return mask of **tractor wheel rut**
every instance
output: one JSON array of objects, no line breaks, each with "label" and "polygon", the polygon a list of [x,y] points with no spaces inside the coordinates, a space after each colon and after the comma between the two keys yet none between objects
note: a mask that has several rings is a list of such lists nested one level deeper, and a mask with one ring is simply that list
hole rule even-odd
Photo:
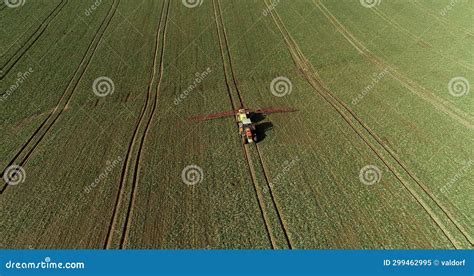
[{"label": "tractor wheel rut", "polygon": [[[288,48],[296,66],[303,66],[298,69],[305,74],[305,78],[318,94],[334,108],[361,139],[376,155],[420,205],[437,225],[455,248],[462,248],[462,246],[453,235],[430,206],[414,188],[409,185],[395,167],[396,163],[404,173],[410,177],[429,200],[437,206],[449,222],[453,223],[463,236],[468,241],[472,244],[472,239],[461,225],[455,220],[451,214],[434,196],[429,190],[426,185],[421,182],[396,155],[392,149],[391,149],[344,103],[336,97],[326,86],[311,64],[304,56],[299,47],[290,34],[284,23],[276,10],[272,10],[271,14],[274,21],[281,33],[288,46]],[[386,155],[395,160],[395,164],[389,160],[383,155]],[[370,136],[368,138],[364,131]],[[269,4],[266,0],[267,7]]]},{"label": "tractor wheel rut", "polygon": [[131,220],[135,204],[139,179],[140,166],[142,162],[142,155],[145,141],[157,108],[161,82],[163,76],[165,47],[166,45],[166,35],[169,18],[171,0],[165,0],[162,7],[160,19],[157,29],[155,46],[153,56],[153,63],[145,102],[135,127],[133,135],[128,147],[126,158],[122,170],[120,183],[112,216],[104,246],[105,249],[127,248],[129,235],[131,224]]},{"label": "tractor wheel rut", "polygon": [[[264,188],[270,191],[271,187],[268,181],[268,176],[263,169],[263,159],[257,145],[255,145],[256,158],[262,169],[257,171],[264,175],[265,187],[262,189],[258,183],[256,167],[252,159],[252,154],[248,146],[242,145],[245,159],[248,166],[257,200],[268,234],[271,243],[273,248],[292,248],[292,244],[289,237],[287,227],[282,216],[279,206],[273,193],[268,197],[270,202],[266,204],[266,198],[263,192]],[[213,0],[215,18],[224,69],[227,89],[231,103],[232,110],[236,110],[240,108],[245,108],[243,97],[239,88],[232,60],[233,60],[224,21],[222,8],[219,0]],[[272,224],[269,212],[275,212],[278,222],[278,230]],[[276,231],[283,234],[284,242],[279,240],[277,236]],[[236,96],[232,95],[235,90]],[[234,98],[238,99],[237,104]]]},{"label": "tractor wheel rut", "polygon": [[[49,132],[66,109],[79,84],[88,68],[96,52],[106,30],[107,30],[121,0],[114,0],[114,1],[107,15],[103,20],[98,30],[90,44],[80,63],[68,85],[54,109],[33,133],[24,145],[20,149],[2,172],[1,176],[2,178],[6,171],[11,165],[25,166],[28,160],[36,150],[44,138]],[[0,195],[6,191],[8,186],[6,182],[0,191]]]}]

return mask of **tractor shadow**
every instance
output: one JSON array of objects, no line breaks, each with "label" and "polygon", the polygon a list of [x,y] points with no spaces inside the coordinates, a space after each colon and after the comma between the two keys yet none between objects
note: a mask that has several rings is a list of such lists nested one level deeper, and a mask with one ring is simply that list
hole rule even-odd
[{"label": "tractor shadow", "polygon": [[262,141],[266,138],[267,134],[267,132],[271,131],[273,128],[273,124],[270,122],[263,122],[266,118],[265,114],[255,113],[251,115],[251,119],[254,123],[256,128],[256,132],[258,139],[258,143]]}]

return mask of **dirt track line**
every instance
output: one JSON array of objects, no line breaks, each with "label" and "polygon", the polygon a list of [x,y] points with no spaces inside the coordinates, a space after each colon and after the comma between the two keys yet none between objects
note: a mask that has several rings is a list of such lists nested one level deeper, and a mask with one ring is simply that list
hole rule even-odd
[{"label": "dirt track line", "polygon": [[225,45],[227,50],[227,54],[229,62],[229,65],[232,77],[232,81],[237,92],[240,104],[240,108],[244,108],[245,104],[241,95],[236,76],[233,68],[234,68],[231,54],[230,49],[231,51],[228,41],[227,31],[226,30],[223,18],[222,10],[220,2],[220,0],[217,0],[217,5],[219,10],[219,14],[224,38]]},{"label": "dirt track line", "polygon": [[[431,208],[420,196],[415,190],[408,185],[400,174],[396,170],[379,152],[375,147],[357,127],[348,115],[343,110],[348,107],[344,104],[332,94],[322,81],[314,68],[303,57],[303,61],[299,60],[303,55],[299,47],[293,39],[276,11],[272,11],[271,13],[274,20],[282,35],[287,43],[295,63],[298,66],[302,64],[309,67],[299,69],[305,73],[305,77],[309,83],[314,89],[319,94],[334,108],[364,142],[376,155],[400,182],[404,187],[423,208],[442,231],[443,233],[455,248],[462,248]],[[378,142],[382,142],[381,146],[386,149],[389,155],[394,158],[401,166],[401,161],[396,157],[391,149],[387,150],[387,147],[378,136],[372,137]],[[370,135],[376,135],[357,117],[351,118],[357,121]],[[401,167],[407,172],[410,177],[414,177],[414,174],[409,171],[407,167],[404,165]],[[353,116],[356,114],[351,110],[346,110]],[[437,206],[446,214],[442,206]],[[426,194],[431,198],[433,194]],[[458,228],[463,235],[465,233]],[[269,3],[265,0],[267,7]],[[455,226],[459,225],[455,222]],[[452,222],[451,218],[447,217]],[[299,53],[296,55],[293,53]],[[427,193],[427,190],[423,190]]]},{"label": "dirt track line", "polygon": [[271,185],[269,170],[267,168],[263,159],[263,155],[258,144],[254,144],[257,151],[263,174],[267,183],[268,188],[270,196],[274,204],[277,211],[277,214],[283,228],[285,236],[286,242],[290,249],[294,249],[290,238],[289,232],[290,233],[289,229],[288,224],[281,214],[282,212],[282,207],[276,199],[275,193],[273,190],[273,185]]},{"label": "dirt track line", "polygon": [[[17,45],[16,43],[19,38],[16,38],[14,43],[10,45],[7,49],[3,49],[2,51],[2,55],[1,53],[0,58],[2,58],[16,45]],[[26,34],[27,33],[31,30],[34,29],[35,26],[33,25],[29,27],[27,31],[25,31],[22,35]],[[1,75],[3,71],[0,70],[0,73]]]},{"label": "dirt track line", "polygon": [[157,82],[157,88],[156,86],[154,101],[150,116],[146,125],[144,134],[142,135],[138,151],[137,161],[136,161],[133,178],[132,194],[127,213],[126,222],[122,239],[121,244],[121,248],[124,248],[128,241],[128,233],[130,230],[130,225],[132,214],[136,200],[136,192],[139,181],[139,175],[141,167],[143,152],[144,145],[147,138],[150,130],[150,126],[155,117],[156,113],[156,108],[158,104],[164,72],[164,60],[166,45],[166,41],[168,25],[170,10],[171,0],[168,3],[164,24],[162,41],[160,59],[160,63],[159,78]]},{"label": "dirt track line", "polygon": [[411,92],[432,105],[434,107],[441,112],[449,116],[454,120],[469,129],[474,129],[473,119],[470,115],[459,109],[447,101],[439,97],[434,93],[426,89],[407,77],[400,73],[390,65],[375,55],[369,50],[356,38],[350,33],[324,5],[320,0],[316,2],[312,2],[328,19],[334,26],[354,48],[371,62],[382,70],[389,69],[389,73],[406,88]]},{"label": "dirt track line", "polygon": [[438,15],[428,8],[421,4],[417,1],[413,1],[408,1],[408,2],[413,4],[420,10],[434,18],[438,21],[447,26],[450,26],[453,30],[457,31],[461,31],[471,36],[474,36],[474,33],[470,30],[460,26],[454,26],[450,21],[438,16]]},{"label": "dirt track line", "polygon": [[[80,63],[66,89],[55,107],[51,113],[21,148],[19,151],[2,172],[1,176],[2,178],[7,168],[15,163],[21,155],[26,154],[17,165],[24,166],[33,152],[35,151],[39,144],[56,122],[65,109],[76,90],[77,86],[84,75],[102,39],[105,32],[108,28],[117,8],[118,4],[121,0],[114,0],[114,1],[107,15],[102,22],[98,30],[90,44]],[[9,185],[5,183],[0,191],[0,195],[3,194]],[[31,146],[29,150],[27,148]]]},{"label": "dirt track line", "polygon": [[[125,234],[131,210],[131,203],[134,196],[131,195],[123,223],[120,221],[119,212],[121,205],[124,204],[125,190],[127,187],[126,183],[128,179],[130,169],[133,162],[132,158],[137,158],[137,155],[133,156],[133,153],[139,138],[141,128],[139,127],[144,123],[145,117],[149,109],[150,103],[153,99],[153,94],[152,92],[156,78],[158,73],[157,69],[159,54],[161,38],[161,31],[163,27],[163,23],[167,2],[169,7],[169,2],[163,1],[159,24],[158,23],[156,34],[156,40],[154,50],[152,69],[150,75],[150,79],[147,90],[147,96],[143,107],[135,127],[133,135],[128,147],[127,153],[121,176],[120,184],[115,203],[114,208],[110,222],[108,232],[105,240],[104,249],[110,249],[116,247],[121,248],[125,241]],[[113,234],[120,230],[117,229],[121,229],[118,244],[114,240]],[[132,186],[132,195],[135,187]],[[161,59],[159,63],[163,63]]]},{"label": "dirt track line", "polygon": [[[68,0],[62,0],[52,11],[40,25],[39,25],[34,33],[32,33],[25,44],[20,47],[7,61],[0,71],[0,80],[4,79],[11,70],[22,58],[31,47],[36,44],[40,37],[43,35],[50,24],[60,13],[67,4]],[[15,60],[15,58],[19,53],[19,55]],[[8,68],[5,70],[6,66]]]},{"label": "dirt track line", "polygon": [[334,97],[336,101],[338,101],[359,123],[378,143],[396,162],[410,177],[437,206],[444,214],[456,227],[462,234],[471,245],[474,245],[474,241],[472,237],[466,229],[459,223],[448,209],[433,193],[426,184],[421,181],[396,154],[378,135],[374,133],[372,129],[367,126],[347,105],[338,99]]},{"label": "dirt track line", "polygon": [[[257,201],[263,220],[266,229],[267,235],[273,248],[277,248],[276,239],[273,233],[273,230],[270,224],[265,205],[263,196],[260,190],[257,186],[257,180],[255,171],[254,171],[252,162],[247,148],[242,144],[242,149],[243,153],[251,178]],[[230,100],[232,111],[238,108],[234,101],[232,94],[231,82],[228,76],[229,75],[225,59],[224,43],[222,42],[223,34],[221,34],[222,30],[221,31],[222,26],[219,22],[220,15],[218,15],[217,6],[214,0],[213,0],[214,14],[217,30],[221,55],[225,78],[225,81],[229,98]],[[235,119],[236,125],[238,121]]]},{"label": "dirt track line", "polygon": [[[257,183],[256,175],[253,169],[252,162],[249,155],[248,150],[244,145],[242,148],[243,154],[250,174],[258,205],[260,212],[262,216],[266,231],[271,244],[273,249],[277,247],[277,246],[271,225],[270,226],[269,220],[264,203],[263,204],[264,199],[260,191],[257,186],[256,181]],[[223,67],[224,72],[227,91],[229,97],[232,110],[238,109],[234,101],[232,94],[231,82],[228,77],[229,73],[226,64],[225,57],[224,44],[222,41],[223,34],[221,34],[222,30],[221,31],[222,26],[220,25],[219,20],[220,16],[218,15],[217,6],[214,0],[213,1],[214,15],[218,37]],[[237,125],[237,121],[235,118],[236,123]]]},{"label": "dirt track line", "polygon": [[452,56],[446,55],[441,51],[433,48],[433,46],[422,38],[422,37],[416,35],[412,33],[407,29],[402,26],[397,22],[393,20],[383,12],[376,7],[373,8],[369,10],[371,10],[378,16],[387,23],[391,26],[403,33],[407,34],[416,42],[421,42],[423,46],[424,45],[428,46],[430,48],[440,56],[465,68],[466,69],[473,71],[474,67],[471,65],[467,63],[465,63],[461,61],[455,60]]},{"label": "dirt track line", "polygon": [[[229,45],[228,38],[223,17],[222,6],[221,8],[220,0],[217,0],[217,4],[219,13],[220,22],[223,34],[224,39],[224,43],[227,50],[227,55],[229,60],[229,64],[233,81],[240,103],[240,107],[245,107],[242,95],[241,94],[233,67],[231,50]],[[266,215],[266,208],[264,202],[264,198],[261,193],[257,186],[257,180],[254,166],[247,147],[243,145],[245,156],[251,173],[254,186],[260,206],[265,217]],[[284,219],[281,213],[280,205],[276,203],[276,199],[272,191],[270,192],[270,196],[272,204],[276,214],[287,244],[290,249],[292,248],[292,244],[288,234],[288,228]],[[256,146],[259,162],[262,166],[262,172],[264,175],[267,187],[271,191],[271,189],[268,176],[263,168],[263,159],[260,152]],[[273,237],[272,242],[273,248],[278,248],[272,231],[270,236]],[[232,104],[235,111],[236,106],[233,101]],[[271,230],[271,226],[267,224],[267,229]],[[221,47],[223,47],[222,43],[220,38]],[[221,53],[223,53],[223,48],[221,48]],[[223,59],[224,65],[225,63],[225,59]],[[216,22],[217,20],[217,13],[216,15]],[[227,73],[226,75],[226,81],[227,79]]]},{"label": "dirt track line", "polygon": [[272,249],[278,248],[278,245],[276,241],[276,238],[273,232],[273,227],[271,226],[270,219],[267,213],[267,208],[264,202],[264,197],[260,188],[258,187],[257,182],[258,182],[256,173],[255,168],[248,149],[244,144],[242,147],[243,153],[251,178],[253,185],[254,191],[256,195],[261,215],[262,215],[267,232],[267,235],[271,243]]},{"label": "dirt track line", "polygon": [[[457,221],[448,209],[448,208],[443,205],[423,182],[416,177],[408,168],[396,155],[394,151],[390,148],[364,123],[355,114],[348,106],[338,99],[335,99],[343,105],[345,109],[349,111],[359,122],[377,141],[405,171],[418,185],[440,209],[456,227],[469,242],[472,245],[474,245],[474,240],[467,230]],[[342,25],[324,6],[320,0],[318,0],[319,5],[313,2],[323,13],[325,13],[322,9],[323,7],[336,22],[331,21],[334,25],[335,22],[343,28],[345,29]],[[365,48],[362,44],[355,39],[350,33],[348,33],[355,41]],[[324,85],[321,79],[318,76],[320,83]],[[326,88],[328,91],[330,90]]]}]

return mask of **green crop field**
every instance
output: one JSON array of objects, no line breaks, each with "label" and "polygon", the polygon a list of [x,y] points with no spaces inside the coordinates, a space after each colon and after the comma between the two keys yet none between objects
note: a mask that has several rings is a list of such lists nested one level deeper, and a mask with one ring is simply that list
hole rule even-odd
[{"label": "green crop field", "polygon": [[[4,0],[0,5],[0,126],[1,130],[0,158],[0,248],[165,249],[386,249],[472,249],[474,245],[474,95],[469,83],[474,83],[474,0],[178,0],[36,0]],[[243,145],[235,111],[248,108],[258,142]],[[201,121],[205,116],[222,118]]]}]

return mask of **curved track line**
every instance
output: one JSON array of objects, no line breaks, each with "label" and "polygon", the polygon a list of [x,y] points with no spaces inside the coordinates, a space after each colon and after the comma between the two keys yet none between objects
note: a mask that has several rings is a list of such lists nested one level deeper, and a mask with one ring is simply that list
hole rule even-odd
[{"label": "curved track line", "polygon": [[[262,195],[256,184],[256,176],[254,170],[253,172],[251,161],[247,149],[243,145],[242,149],[251,178],[257,201],[260,212],[264,223],[268,238],[273,249],[277,247],[274,236],[266,211],[266,209],[263,203],[264,200]],[[224,46],[222,40],[223,35],[220,33],[222,32],[219,21],[219,17],[215,0],[213,0],[214,15],[218,37],[223,68],[225,78],[226,88],[229,97],[232,111],[233,109],[234,111],[237,107],[232,96],[232,89],[230,84],[231,82],[228,77],[228,70],[226,65],[225,56]]]},{"label": "curved track line", "polygon": [[431,10],[422,4],[415,0],[416,1],[407,1],[410,3],[414,4],[418,9],[434,18],[438,21],[447,26],[450,26],[453,30],[454,31],[460,31],[465,33],[471,36],[474,36],[474,33],[470,30],[460,26],[454,26],[454,24],[448,20],[439,16]]},{"label": "curved track line", "polygon": [[430,44],[421,37],[416,35],[412,33],[397,22],[392,19],[383,12],[376,7],[373,8],[369,10],[371,10],[378,16],[388,24],[401,32],[406,34],[412,38],[415,42],[420,42],[425,45],[426,45],[433,51],[443,58],[447,59],[452,62],[453,62],[466,69],[472,71],[474,70],[474,68],[471,64],[465,63],[461,61],[456,60],[453,56],[446,55],[441,51],[433,48],[431,44]]},{"label": "curved track line", "polygon": [[136,192],[139,180],[139,175],[141,167],[143,151],[144,145],[150,129],[151,122],[154,120],[156,112],[156,108],[158,104],[162,81],[164,73],[164,58],[166,46],[166,42],[168,25],[170,10],[171,0],[168,3],[164,24],[162,41],[160,57],[160,62],[159,77],[157,81],[157,86],[155,92],[154,100],[150,116],[146,124],[144,133],[141,138],[134,170],[132,190],[131,198],[127,212],[126,220],[123,234],[121,242],[121,248],[123,248],[127,245],[128,239],[128,234],[130,230],[130,225],[132,214],[136,200]]},{"label": "curved track line", "polygon": [[22,58],[28,51],[39,39],[43,35],[50,24],[60,13],[67,4],[68,0],[62,0],[53,10],[46,18],[37,28],[35,32],[31,34],[27,41],[10,57],[0,71],[0,80],[4,79],[11,70]]},{"label": "curved track line", "polygon": [[[102,22],[99,28],[82,59],[74,75],[53,111],[50,114],[23,146],[2,172],[1,177],[3,177],[6,169],[10,166],[16,163],[17,159],[22,155],[25,155],[17,165],[24,166],[32,154],[46,135],[56,122],[65,109],[73,95],[78,85],[89,65],[102,39],[104,34],[108,27],[114,15],[120,0],[114,0],[114,1],[107,15]],[[0,195],[3,194],[9,185],[5,183],[0,191]]]},{"label": "curved track line", "polygon": [[459,109],[447,101],[441,98],[434,93],[428,90],[423,87],[399,72],[390,65],[367,49],[355,36],[351,34],[324,5],[321,0],[317,0],[317,2],[312,2],[328,19],[350,44],[372,63],[382,69],[390,69],[389,73],[407,89],[424,100],[432,104],[435,108],[449,116],[456,121],[462,124],[469,129],[474,129],[473,119],[470,115]]},{"label": "curved track line", "polygon": [[[161,31],[163,27],[163,21],[165,17],[166,4],[167,2],[169,8],[170,2],[163,1],[159,24],[158,23],[156,34],[156,40],[154,49],[152,69],[150,75],[150,81],[148,85],[146,99],[140,115],[135,127],[133,135],[128,147],[126,158],[122,171],[119,189],[117,194],[116,201],[113,212],[107,235],[105,240],[104,249],[110,249],[116,246],[112,234],[116,232],[118,227],[121,229],[120,236],[119,247],[123,247],[125,240],[125,234],[127,226],[127,222],[130,214],[133,195],[131,197],[128,207],[124,223],[121,225],[119,214],[120,207],[123,203],[125,195],[126,183],[128,179],[129,172],[133,162],[132,158],[137,158],[133,154],[140,132],[140,127],[144,122],[150,103],[154,97],[152,91],[157,75],[157,66],[159,61],[162,69],[162,60],[158,61],[159,55],[158,56],[160,41],[164,47],[164,42],[161,41]],[[132,193],[133,193],[134,187],[132,187]]]},{"label": "curved track line", "polygon": [[[353,111],[346,105],[340,100],[340,104],[344,105],[345,109],[349,111],[353,116],[362,125],[364,125],[364,127],[390,154],[396,161],[410,176],[422,189],[436,204],[444,213],[448,217],[451,222],[455,224],[458,229],[471,244],[474,245],[474,240],[467,230],[460,224],[448,210],[448,208],[444,207],[442,203],[437,199],[427,186],[418,179],[396,155],[394,151],[390,148],[364,123],[363,123],[361,119],[357,117]],[[385,16],[385,20],[390,23],[391,22],[390,18],[379,11],[376,10],[379,8],[374,8],[373,11],[383,18]],[[320,1],[320,5],[329,12],[325,6]],[[398,25],[397,29],[404,30],[404,28]],[[405,29],[406,32],[413,36],[409,31]],[[361,45],[363,43],[357,42]],[[350,36],[355,39],[352,35]],[[335,21],[337,19],[334,17]],[[339,23],[341,26],[343,24]],[[467,68],[471,70],[473,69]],[[344,31],[348,32],[347,30]]]},{"label": "curved track line", "polygon": [[[409,170],[406,164],[405,164],[399,159],[394,151],[363,122],[348,106],[336,97],[330,91],[325,85],[319,76],[316,76],[317,80],[322,87],[327,91],[329,95],[351,114],[364,129],[384,148],[397,163],[418,185],[425,193],[437,206],[446,216],[458,229],[472,245],[472,238],[466,230],[457,221],[452,215],[433,194],[426,185],[417,178],[414,173]],[[311,70],[315,70],[312,67]]]},{"label": "curved track line", "polygon": [[[280,206],[277,202],[269,183],[269,179],[263,166],[263,159],[257,145],[256,144],[257,153],[259,161],[262,167],[262,172],[265,178],[267,188],[269,188],[271,201],[276,214],[283,233],[285,237],[286,244],[290,249],[293,248],[291,240],[288,233],[288,228],[284,219],[282,215]],[[221,8],[220,0],[216,0],[219,12],[220,24],[223,33],[224,43],[227,50],[227,56],[229,60],[229,66],[231,71],[232,81],[234,85],[240,102],[240,106],[243,108],[245,105],[243,101],[233,67],[231,50],[229,45],[228,38],[223,17],[222,6]],[[247,160],[252,177],[253,182],[261,210],[266,217],[265,204],[263,204],[264,199],[258,189],[256,184],[257,182],[254,169],[248,149],[244,144],[244,153]],[[269,233],[272,238],[272,244],[273,248],[276,248],[276,243],[272,232],[269,223],[266,228],[271,231]],[[237,106],[232,101],[233,109],[235,110]],[[225,60],[223,57],[224,67],[225,65]],[[222,43],[220,38],[221,48],[222,46],[223,47]],[[223,53],[222,47],[220,52]],[[227,79],[227,75],[226,73],[226,81]]]},{"label": "curved track line", "polygon": [[[311,86],[332,106],[364,142],[377,156],[399,181],[410,193],[429,215],[442,231],[443,233],[455,248],[462,248],[428,204],[404,181],[402,177],[377,150],[373,144],[367,139],[363,133],[359,131],[356,125],[352,122],[351,117],[356,120],[377,142],[382,142],[379,146],[381,146],[386,149],[389,155],[402,164],[400,160],[394,155],[392,150],[387,150],[388,147],[381,140],[378,136],[372,136],[375,135],[358,117],[354,117],[354,114],[352,110],[345,110],[352,116],[349,116],[343,111],[348,107],[334,96],[324,84],[317,73],[314,69],[311,64],[308,64],[306,59],[298,60],[300,57],[304,57],[298,46],[291,36],[283,22],[276,11],[272,11],[272,16],[281,33],[288,45],[290,52],[295,60],[295,62],[298,66],[302,65],[310,67],[300,68],[300,71],[305,72],[305,77]],[[407,167],[404,164],[402,167],[410,177],[414,177],[414,174],[409,171]],[[441,206],[437,206],[446,214],[445,209]],[[463,235],[465,232],[458,228]],[[455,222],[449,217],[447,218],[452,222]],[[267,7],[269,3],[265,0]],[[459,224],[454,223],[456,227]],[[431,198],[430,194],[426,194]]]},{"label": "curved track line", "polygon": [[346,29],[330,12],[323,4],[320,0],[316,2],[312,2],[328,19],[352,46],[369,61],[381,69],[389,69],[390,75],[411,92],[419,97],[429,103],[439,111],[447,115],[457,122],[469,129],[474,129],[473,118],[468,114],[458,108],[447,101],[441,98],[434,93],[426,89],[407,77],[400,73],[390,65],[375,55],[369,50]]},{"label": "curved track line", "polygon": [[[418,185],[443,212],[469,242],[472,245],[474,245],[474,240],[467,230],[457,221],[451,213],[434,195],[427,186],[427,185],[421,182],[415,175],[415,174],[408,170],[407,166],[395,155],[394,151],[389,148],[385,148],[390,154],[397,162],[410,176]],[[342,25],[324,6],[320,0],[319,4],[313,3],[327,16],[323,8],[327,11],[328,15],[334,19],[334,22],[328,17],[333,24],[337,22],[337,24],[341,26],[346,31],[358,44],[363,45],[354,38]],[[368,132],[373,133],[373,131],[368,129],[368,128],[364,123],[364,126]],[[378,136],[376,139],[386,146]],[[345,107],[353,113],[347,106]]]}]

